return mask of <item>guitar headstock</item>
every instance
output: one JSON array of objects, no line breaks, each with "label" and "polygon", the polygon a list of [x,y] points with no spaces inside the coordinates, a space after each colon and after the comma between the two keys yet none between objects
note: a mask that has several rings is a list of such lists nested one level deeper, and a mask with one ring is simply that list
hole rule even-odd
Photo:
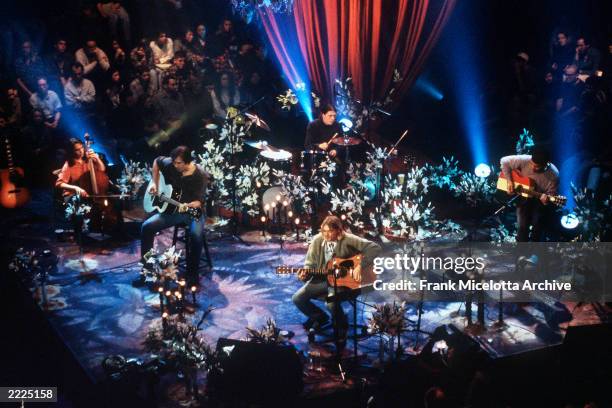
[{"label": "guitar headstock", "polygon": [[565,206],[565,205],[567,201],[567,197],[560,195],[558,196],[550,196],[549,199],[555,206],[561,207]]},{"label": "guitar headstock", "polygon": [[276,268],[276,273],[279,274],[290,274],[292,271],[291,267],[290,267],[286,265],[282,265],[277,267]]}]

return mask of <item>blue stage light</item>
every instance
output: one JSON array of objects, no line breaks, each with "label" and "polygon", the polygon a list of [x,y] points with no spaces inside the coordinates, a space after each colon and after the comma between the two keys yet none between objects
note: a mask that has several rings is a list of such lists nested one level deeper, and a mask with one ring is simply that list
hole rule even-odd
[{"label": "blue stage light", "polygon": [[343,132],[345,132],[345,133],[351,130],[353,126],[353,123],[350,118],[344,117],[337,121],[341,124]]},{"label": "blue stage light", "polygon": [[561,217],[561,224],[564,228],[569,229],[575,229],[579,224],[580,223],[578,218],[575,213],[570,213]]},{"label": "blue stage light", "polygon": [[459,122],[463,135],[466,137],[474,165],[490,162],[487,156],[483,94],[483,76],[480,67],[486,66],[482,58],[482,53],[480,49],[480,38],[476,32],[472,7],[466,2],[464,7],[458,10],[453,17],[452,23],[447,26],[447,34],[444,39],[445,47],[448,51],[448,60],[445,64],[453,89],[453,94],[458,111]]},{"label": "blue stage light", "polygon": [[441,91],[429,80],[423,77],[417,79],[415,84],[415,88],[422,91],[437,101],[441,101],[444,97]]},{"label": "blue stage light", "polygon": [[475,167],[474,171],[475,175],[481,178],[485,178],[489,176],[491,174],[491,170],[490,166],[484,163],[480,163]]}]

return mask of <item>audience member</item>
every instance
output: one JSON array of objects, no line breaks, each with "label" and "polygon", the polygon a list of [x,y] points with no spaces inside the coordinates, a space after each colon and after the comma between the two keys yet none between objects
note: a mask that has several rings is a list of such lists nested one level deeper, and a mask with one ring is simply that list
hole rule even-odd
[{"label": "audience member", "polygon": [[222,73],[219,77],[219,79],[214,89],[211,93],[211,99],[212,99],[215,116],[221,119],[225,119],[227,116],[227,108],[238,106],[241,102],[241,98],[240,93],[236,86],[232,73],[228,71]]},{"label": "audience member", "polygon": [[156,41],[151,41],[149,45],[152,51],[153,63],[158,69],[163,71],[168,69],[171,65],[171,61],[174,56],[174,48],[172,39],[168,37],[165,32],[160,32],[157,37]]},{"label": "audience member", "polygon": [[105,52],[97,46],[96,40],[88,39],[85,43],[84,47],[77,50],[75,54],[75,58],[83,67],[83,75],[88,78],[93,82],[99,85],[101,85],[103,79],[106,75],[106,73],[110,68],[110,62]]},{"label": "audience member", "polygon": [[72,64],[72,75],[69,79],[64,89],[64,93],[67,107],[72,108],[75,112],[90,113],[94,106],[96,93],[94,84],[89,80],[84,77],[84,67],[79,61]]},{"label": "audience member", "polygon": [[185,106],[183,97],[178,88],[178,81],[173,77],[165,77],[162,82],[164,88],[154,96],[151,101],[153,114],[153,118],[161,130],[165,130],[171,128],[180,128],[183,116],[185,112]]},{"label": "audience member", "polygon": [[130,97],[127,103],[131,106],[139,105],[137,106],[142,107],[158,92],[157,82],[151,79],[151,70],[145,67],[140,67],[139,74],[130,84]]},{"label": "audience member", "polygon": [[72,54],[67,51],[67,42],[64,38],[60,38],[55,42],[53,51],[50,55],[48,65],[50,69],[50,82],[57,84],[56,89],[63,89],[71,73],[71,66],[74,61],[74,58]]},{"label": "audience member", "polygon": [[576,44],[576,51],[574,61],[574,65],[577,66],[579,74],[588,75],[593,75],[599,68],[601,60],[601,54],[599,50],[591,46],[590,42],[584,37],[578,37]]},{"label": "audience member", "polygon": [[44,66],[43,62],[36,51],[34,50],[31,41],[27,40],[22,43],[21,53],[15,61],[15,66],[16,82],[28,99],[34,92],[37,86],[36,82],[39,77],[44,76]]},{"label": "audience member", "polygon": [[121,32],[123,41],[129,45],[131,41],[131,36],[130,19],[128,13],[123,7],[120,1],[111,1],[107,3],[97,3],[97,9],[101,16],[108,21],[108,25],[111,36],[116,39],[119,38],[119,30],[118,26],[121,25]]},{"label": "audience member", "polygon": [[564,32],[559,32],[557,35],[557,41],[553,46],[551,52],[551,57],[549,67],[558,77],[561,77],[564,69],[569,65],[573,64],[575,53],[569,41],[568,35]]},{"label": "audience member", "polygon": [[39,110],[43,112],[45,125],[46,126],[52,129],[56,129],[59,125],[61,113],[62,104],[57,94],[53,91],[49,89],[46,78],[38,78],[38,88],[36,92],[31,95],[29,100],[30,104],[34,110]]}]

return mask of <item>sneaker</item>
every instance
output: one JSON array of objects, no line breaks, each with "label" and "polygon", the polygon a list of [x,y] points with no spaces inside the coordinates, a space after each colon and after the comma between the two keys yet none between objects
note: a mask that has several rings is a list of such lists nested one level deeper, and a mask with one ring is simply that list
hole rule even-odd
[{"label": "sneaker", "polygon": [[310,331],[310,329],[312,329],[316,331],[320,331],[321,329],[329,323],[329,318],[325,317],[324,317],[317,319],[309,318],[303,323],[303,327],[304,327],[306,331]]}]

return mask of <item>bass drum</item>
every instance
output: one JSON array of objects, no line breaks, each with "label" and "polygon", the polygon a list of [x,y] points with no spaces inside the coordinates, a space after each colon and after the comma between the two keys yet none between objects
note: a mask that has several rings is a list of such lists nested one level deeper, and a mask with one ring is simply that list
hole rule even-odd
[{"label": "bass drum", "polygon": [[[281,208],[285,209],[285,206],[287,211],[292,210],[292,203],[291,199],[286,192],[282,186],[274,186],[269,188],[263,193],[262,198],[262,207],[266,216],[270,218],[273,212],[272,208],[276,208],[277,212]],[[288,205],[284,206],[285,201]]]}]

